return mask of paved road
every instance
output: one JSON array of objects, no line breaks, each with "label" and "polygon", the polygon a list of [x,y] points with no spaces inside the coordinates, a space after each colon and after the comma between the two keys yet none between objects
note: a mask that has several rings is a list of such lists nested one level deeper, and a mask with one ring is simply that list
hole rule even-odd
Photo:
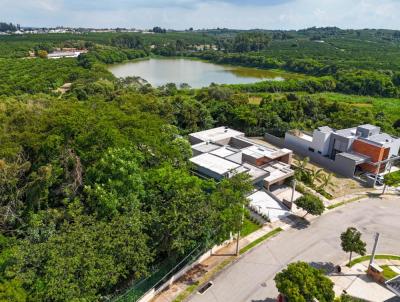
[{"label": "paved road", "polygon": [[367,253],[371,252],[375,232],[381,232],[380,242],[378,248],[378,253],[400,254],[400,197],[391,197],[391,199],[370,199],[351,204],[324,215],[315,220],[306,228],[291,229],[282,233],[251,251],[232,265],[213,280],[214,284],[204,295],[195,294],[190,301],[197,302],[265,302],[274,301],[278,293],[273,280],[275,274],[281,270],[289,263],[300,260],[319,265],[335,264],[343,264],[349,256],[341,251],[339,235],[349,226],[356,226],[363,234],[363,238],[367,243]]}]

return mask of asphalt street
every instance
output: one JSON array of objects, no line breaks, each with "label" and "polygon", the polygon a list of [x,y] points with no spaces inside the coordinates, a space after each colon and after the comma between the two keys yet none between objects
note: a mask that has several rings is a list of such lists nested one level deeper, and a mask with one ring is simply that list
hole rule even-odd
[{"label": "asphalt street", "polygon": [[381,254],[400,254],[400,197],[393,196],[388,199],[373,198],[346,205],[316,219],[308,226],[304,225],[284,231],[274,238],[262,244],[243,256],[236,262],[221,273],[213,280],[214,285],[202,295],[196,293],[189,301],[198,302],[269,302],[275,301],[278,294],[273,279],[276,273],[280,271],[289,263],[301,260],[310,263],[315,266],[323,268],[345,263],[349,255],[343,252],[340,245],[340,234],[350,226],[354,226],[363,233],[362,239],[367,242],[367,253],[371,253],[375,233],[379,232],[381,234],[377,252]]}]

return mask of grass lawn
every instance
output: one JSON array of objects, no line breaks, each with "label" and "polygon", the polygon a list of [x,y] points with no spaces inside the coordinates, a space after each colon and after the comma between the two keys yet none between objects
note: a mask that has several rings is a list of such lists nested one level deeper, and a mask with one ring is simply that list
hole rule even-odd
[{"label": "grass lawn", "polygon": [[391,269],[388,265],[384,265],[380,267],[383,269],[383,274],[386,280],[388,280],[392,279],[397,276],[399,275]]},{"label": "grass lawn", "polygon": [[261,226],[255,223],[249,219],[245,217],[241,231],[241,237],[244,237],[257,230],[261,228]]},{"label": "grass lawn", "polygon": [[[317,98],[319,97],[330,101],[334,101],[346,103],[351,104],[356,107],[365,108],[369,108],[373,113],[384,112],[393,122],[397,120],[400,115],[400,98],[387,98],[367,96],[351,95],[339,93],[331,92],[322,92],[320,93],[316,93],[311,95],[312,97]],[[283,97],[288,93],[250,93],[249,96],[249,104],[259,105],[263,97],[270,95],[274,96],[276,98]],[[308,95],[308,93],[304,92],[294,92],[298,95]]]},{"label": "grass lawn", "polygon": [[[351,267],[358,263],[364,262],[365,261],[370,260],[371,256],[372,255],[366,255],[352,260],[352,261],[347,264],[348,267]],[[400,260],[400,256],[392,255],[377,255],[376,254],[375,259],[379,259],[396,260]]]},{"label": "grass lawn", "polygon": [[340,206],[353,202],[360,200],[366,197],[364,196],[361,196],[357,197],[347,200],[334,204],[331,205],[326,208],[328,209],[333,209]]},{"label": "grass lawn", "polygon": [[283,231],[283,229],[279,227],[271,231],[265,235],[252,242],[246,246],[241,249],[240,250],[240,254],[242,254],[253,248],[262,242],[275,235],[282,231]]},{"label": "grass lawn", "polygon": [[332,101],[336,101],[353,104],[358,107],[371,107],[376,112],[383,112],[394,119],[398,118],[400,115],[400,100],[395,98],[385,98],[366,96],[349,95],[345,94],[337,93],[318,93],[314,95],[319,95],[323,97]]}]

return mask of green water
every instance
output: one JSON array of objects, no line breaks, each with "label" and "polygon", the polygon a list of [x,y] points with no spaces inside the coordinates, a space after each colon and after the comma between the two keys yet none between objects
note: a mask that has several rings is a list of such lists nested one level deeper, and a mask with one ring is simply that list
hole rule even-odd
[{"label": "green water", "polygon": [[208,87],[211,83],[222,84],[240,84],[251,83],[268,80],[275,81],[282,81],[291,76],[283,72],[241,67],[222,65],[215,64],[198,60],[179,58],[153,58],[149,59],[112,65],[107,68],[117,77],[138,76],[148,81],[153,86],[160,86],[169,83],[174,83],[178,85],[186,83],[195,88]]}]

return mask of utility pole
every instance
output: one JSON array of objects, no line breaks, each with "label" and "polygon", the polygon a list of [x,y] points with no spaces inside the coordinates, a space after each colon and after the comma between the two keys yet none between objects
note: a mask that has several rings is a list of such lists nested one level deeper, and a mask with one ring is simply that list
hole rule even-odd
[{"label": "utility pole", "polygon": [[382,162],[379,162],[378,168],[375,175],[374,184],[373,183],[374,188],[375,188],[378,177],[381,167]]},{"label": "utility pole", "polygon": [[294,198],[294,196],[296,185],[296,179],[294,178],[292,182],[292,188],[291,201],[291,205],[290,210],[292,210]]},{"label": "utility pole", "polygon": [[371,265],[374,261],[375,256],[378,243],[380,234],[378,232],[377,234],[376,232],[374,245],[370,261],[369,266],[371,266]]},{"label": "utility pole", "polygon": [[[388,175],[391,171],[392,165],[393,165],[393,161],[390,161],[389,164]],[[384,186],[383,188],[382,195],[384,194],[387,186],[387,185],[384,181]]]}]

